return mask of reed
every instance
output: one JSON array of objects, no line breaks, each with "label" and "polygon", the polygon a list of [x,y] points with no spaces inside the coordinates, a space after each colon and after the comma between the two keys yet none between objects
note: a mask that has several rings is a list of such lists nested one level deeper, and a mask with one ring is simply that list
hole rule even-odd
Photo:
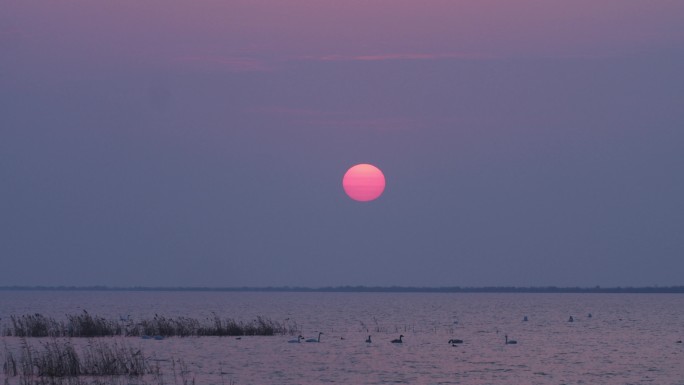
[{"label": "reed", "polygon": [[121,335],[123,328],[121,323],[106,319],[102,317],[91,316],[85,309],[83,313],[75,315],[67,315],[67,322],[63,330],[63,336],[70,337],[90,337],[113,336]]},{"label": "reed", "polygon": [[147,374],[152,374],[156,369],[148,364],[147,360],[141,349],[136,349],[124,344],[121,344],[115,341],[113,344],[108,344],[102,341],[98,341],[83,350],[81,363],[82,373],[91,376],[141,376]]},{"label": "reed", "polygon": [[285,334],[289,332],[288,328],[282,324],[260,316],[249,322],[242,322],[231,319],[222,320],[218,316],[214,316],[213,321],[210,325],[198,328],[198,335],[205,336],[272,336],[278,334]]},{"label": "reed", "polygon": [[272,336],[278,334],[283,334],[291,331],[286,329],[282,324],[273,321],[260,316],[253,322],[254,328],[250,329],[247,335],[257,335]]},{"label": "reed", "polygon": [[7,329],[4,334],[9,336],[26,337],[57,337],[61,335],[63,328],[61,324],[52,318],[46,317],[38,313],[34,314],[17,316],[12,315],[10,318],[12,327]]},{"label": "reed", "polygon": [[[19,384],[43,384],[64,383],[63,379],[69,379],[68,383],[79,383],[84,376],[93,379],[108,377],[139,377],[149,374],[158,374],[159,368],[149,364],[148,360],[140,349],[136,349],[119,342],[107,343],[103,341],[94,341],[78,352],[69,340],[54,339],[43,343],[37,347],[23,340],[21,350],[21,355],[17,361],[13,352],[5,344],[3,371],[7,379],[5,383],[9,383],[9,378],[18,377]],[[98,380],[90,382],[102,382]]]},{"label": "reed", "polygon": [[184,317],[180,317],[175,319],[157,315],[155,315],[153,319],[147,320],[142,320],[127,331],[128,335],[136,336],[147,335],[175,336],[184,337],[198,335],[198,329],[200,329],[200,323],[195,319]]},{"label": "reed", "polygon": [[[60,342],[54,340],[43,344],[43,350],[35,351],[30,353],[32,367],[31,374],[41,377],[69,377],[78,376],[82,374],[80,359],[73,346],[68,342]],[[28,344],[25,349],[31,349]]]},{"label": "reed", "polygon": [[201,321],[197,319],[188,317],[179,317],[175,318],[156,315],[150,319],[142,319],[136,322],[113,320],[91,315],[86,310],[82,314],[66,315],[66,321],[61,321],[38,314],[18,316],[11,316],[12,324],[4,329],[4,336],[27,337],[89,337],[136,336],[162,336],[166,337],[211,336],[270,336],[282,334],[296,334],[298,330],[297,324],[285,324],[260,316],[248,322],[239,321],[231,318],[221,318],[215,314],[211,317]]},{"label": "reed", "polygon": [[245,329],[244,325],[232,319],[222,319],[215,314],[210,323],[202,326],[198,329],[198,335],[203,336],[240,336],[245,334]]},{"label": "reed", "polygon": [[17,365],[17,361],[12,352],[8,348],[6,344],[4,345],[5,351],[3,365],[3,372],[8,376],[13,377],[18,375],[19,373]]},{"label": "reed", "polygon": [[[76,349],[69,339],[53,339],[45,343],[33,344],[22,338],[19,356],[4,343],[3,371],[4,385],[165,385],[196,385],[196,380],[187,364],[181,359],[171,359],[171,382],[167,382],[170,373],[162,374],[158,361],[145,356],[141,349],[132,348],[121,340],[107,340],[99,338],[88,342],[87,346]],[[235,381],[231,378],[225,381],[223,370],[221,370],[221,383],[225,385],[236,385]]]}]

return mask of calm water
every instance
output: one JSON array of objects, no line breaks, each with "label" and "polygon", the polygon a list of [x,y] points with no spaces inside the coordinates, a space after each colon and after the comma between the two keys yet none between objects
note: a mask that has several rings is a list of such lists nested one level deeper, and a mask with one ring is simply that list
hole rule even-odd
[{"label": "calm water", "polygon": [[[288,344],[292,336],[245,337],[239,340],[232,337],[170,338],[161,341],[126,338],[127,342],[157,360],[166,376],[166,383],[182,382],[181,378],[171,379],[172,365],[187,368],[186,378],[194,378],[197,384],[387,384],[392,383],[421,384],[684,384],[684,344],[674,343],[684,338],[684,295],[592,294],[420,294],[147,292],[39,292],[0,292],[0,324],[7,323],[9,315],[40,313],[57,317],[82,311],[113,318],[130,315],[134,319],[159,315],[201,318],[215,314],[245,321],[261,316],[299,326],[305,338],[315,337],[322,331],[321,343]],[[455,348],[447,343],[451,337],[466,341]],[[17,338],[1,337],[6,345],[17,346]],[[504,345],[504,334],[518,341],[518,345]],[[389,343],[400,334],[405,336],[402,345]],[[88,339],[79,339],[74,344],[86,344]],[[372,334],[372,344],[363,342]],[[576,322],[566,322],[571,314]],[[30,342],[40,345],[39,338]]]}]

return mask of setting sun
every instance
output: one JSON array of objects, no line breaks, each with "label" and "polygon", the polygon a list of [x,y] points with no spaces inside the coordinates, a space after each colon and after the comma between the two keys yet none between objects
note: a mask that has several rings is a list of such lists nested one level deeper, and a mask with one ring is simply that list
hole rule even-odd
[{"label": "setting sun", "polygon": [[347,195],[354,200],[363,202],[375,200],[382,194],[385,188],[385,178],[381,170],[370,164],[359,164],[350,168],[345,174],[343,178],[343,187]]}]

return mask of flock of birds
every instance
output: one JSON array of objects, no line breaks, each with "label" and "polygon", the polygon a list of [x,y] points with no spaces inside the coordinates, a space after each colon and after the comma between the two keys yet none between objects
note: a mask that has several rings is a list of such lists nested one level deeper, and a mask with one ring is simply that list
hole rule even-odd
[{"label": "flock of birds", "polygon": [[[302,340],[308,343],[320,343],[321,337],[324,333],[319,331],[318,338],[313,338],[305,339],[301,334],[295,339],[289,340],[288,343],[301,343]],[[507,333],[504,337],[504,345],[511,345],[519,343],[514,339],[509,339]],[[458,339],[449,339],[447,342],[453,346],[457,346],[465,341]],[[389,341],[394,344],[402,344],[404,336],[400,334],[399,338]],[[371,335],[364,341],[368,344],[372,343]],[[574,317],[570,316],[567,322],[574,322]],[[523,322],[527,322],[529,317],[525,316],[524,315]],[[592,314],[590,312],[587,316],[587,318],[592,318]],[[682,343],[682,339],[675,342],[678,343]]]},{"label": "flock of birds", "polygon": [[[301,334],[295,339],[289,340],[288,343],[300,343],[303,341],[309,343],[319,343],[323,332],[319,332],[318,337],[314,338],[305,339]],[[453,346],[464,343],[464,341],[460,339],[449,339],[447,342]],[[400,334],[399,338],[389,341],[394,344],[402,344],[404,336]],[[517,344],[517,340],[509,340],[507,335],[505,335],[505,344]],[[371,335],[364,341],[368,344],[372,343]]]},{"label": "flock of birds", "polygon": [[[316,338],[305,339],[301,334],[295,339],[289,340],[288,343],[299,343],[303,340],[308,343],[319,343],[323,332],[319,332],[318,337]],[[464,341],[460,339],[449,339],[447,342],[453,346],[456,346],[463,343]],[[518,344],[516,340],[509,339],[506,333],[504,341],[506,345]],[[394,344],[402,344],[404,336],[400,334],[399,338],[389,341]],[[371,336],[369,335],[365,342],[369,344],[372,343]],[[570,315],[568,322],[574,322],[574,318]],[[523,321],[526,322],[528,321],[528,317],[524,315]],[[592,317],[592,313],[588,313],[588,318]],[[681,340],[676,342],[681,343]]]}]

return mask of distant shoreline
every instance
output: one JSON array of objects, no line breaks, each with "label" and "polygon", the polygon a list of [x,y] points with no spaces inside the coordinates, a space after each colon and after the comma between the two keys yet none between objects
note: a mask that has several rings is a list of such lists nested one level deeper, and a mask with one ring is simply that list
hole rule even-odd
[{"label": "distant shoreline", "polygon": [[684,286],[624,287],[557,287],[553,286],[539,287],[512,287],[504,286],[482,287],[426,287],[392,286],[345,286],[313,288],[309,287],[292,287],[288,286],[272,287],[131,287],[97,286],[0,286],[0,291],[128,291],[151,292],[161,291],[176,292],[295,292],[328,293],[623,293],[627,294],[670,293],[677,293],[684,294]]}]

